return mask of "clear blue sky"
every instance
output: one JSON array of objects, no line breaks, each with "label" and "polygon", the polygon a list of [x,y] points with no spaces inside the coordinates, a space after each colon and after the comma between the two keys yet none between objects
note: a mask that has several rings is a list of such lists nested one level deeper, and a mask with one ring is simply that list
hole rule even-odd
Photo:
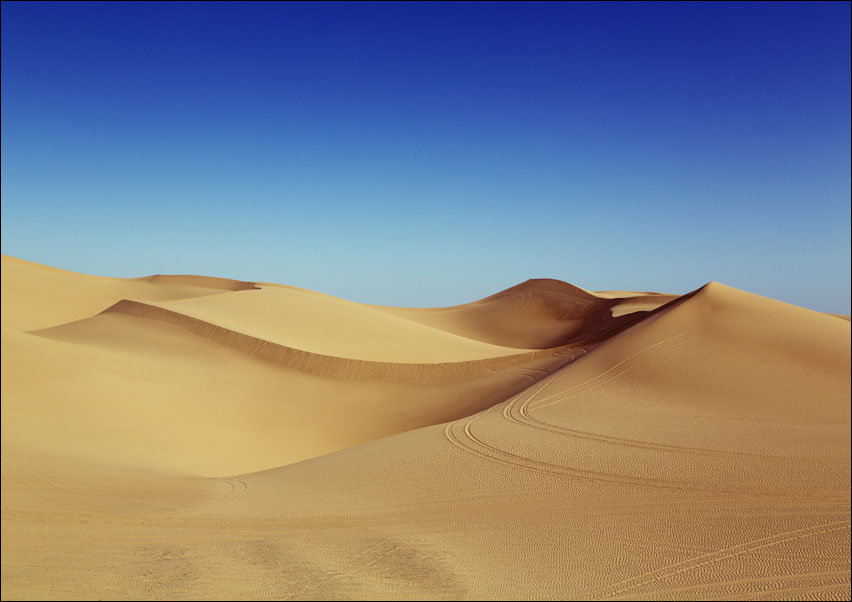
[{"label": "clear blue sky", "polygon": [[74,3],[2,2],[2,252],[79,272],[123,277],[160,273],[198,273],[297,285],[364,302],[403,305],[449,305],[479,298],[531,277],[555,277],[592,289],[628,289],[685,292],[712,280],[823,311],[850,312],[850,3],[471,3]]}]

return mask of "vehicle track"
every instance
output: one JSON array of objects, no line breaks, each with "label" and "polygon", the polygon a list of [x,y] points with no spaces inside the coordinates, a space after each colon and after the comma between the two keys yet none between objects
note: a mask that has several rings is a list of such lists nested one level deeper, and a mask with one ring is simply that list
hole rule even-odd
[{"label": "vehicle track", "polygon": [[[592,599],[613,599],[624,593],[688,571],[692,571],[711,564],[792,541],[851,528],[850,520],[846,519],[822,524],[811,527],[786,531],[765,537],[748,541],[743,543],[662,567],[613,584],[591,596]],[[619,588],[612,592],[610,588]]]}]

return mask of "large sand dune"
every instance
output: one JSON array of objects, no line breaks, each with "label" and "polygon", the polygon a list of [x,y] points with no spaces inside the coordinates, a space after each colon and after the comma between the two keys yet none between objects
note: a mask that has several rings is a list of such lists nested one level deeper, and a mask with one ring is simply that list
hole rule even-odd
[{"label": "large sand dune", "polygon": [[386,311],[418,322],[474,339],[510,347],[542,349],[567,344],[598,342],[638,321],[643,316],[630,314],[653,310],[677,296],[651,293],[593,293],[561,281],[546,279],[533,279],[476,302],[448,308],[381,308]]},{"label": "large sand dune", "polygon": [[450,308],[412,309],[361,305],[294,287],[190,276],[113,279],[81,275],[2,257],[2,597],[6,599],[154,599],[164,598],[267,599],[850,599],[850,322],[713,283],[684,296],[622,291],[590,292],[556,280],[531,280],[480,301]]}]

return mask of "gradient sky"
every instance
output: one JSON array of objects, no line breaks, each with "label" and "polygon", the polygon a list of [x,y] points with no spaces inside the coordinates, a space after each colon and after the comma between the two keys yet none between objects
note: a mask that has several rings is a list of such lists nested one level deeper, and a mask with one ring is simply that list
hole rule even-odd
[{"label": "gradient sky", "polygon": [[110,276],[193,273],[293,284],[358,301],[394,305],[437,306],[468,302],[533,277],[556,277],[586,288],[686,292],[712,280],[823,311],[850,313],[850,3],[422,3],[76,3],[2,2],[2,253],[71,270]]}]

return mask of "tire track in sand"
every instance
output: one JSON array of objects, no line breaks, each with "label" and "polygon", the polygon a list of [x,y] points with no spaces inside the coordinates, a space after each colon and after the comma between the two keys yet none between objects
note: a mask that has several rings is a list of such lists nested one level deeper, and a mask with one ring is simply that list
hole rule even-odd
[{"label": "tire track in sand", "polygon": [[593,599],[615,599],[622,594],[676,575],[695,570],[714,563],[793,541],[842,530],[849,529],[852,524],[848,519],[821,524],[811,527],[796,529],[782,532],[769,536],[752,540],[665,566],[613,584],[589,597]]},{"label": "tire track in sand", "polygon": [[[566,477],[593,482],[603,482],[663,489],[711,492],[736,495],[780,497],[790,499],[806,497],[824,499],[828,492],[817,490],[797,491],[791,492],[784,489],[765,489],[704,481],[655,478],[590,470],[539,460],[507,451],[484,441],[473,432],[473,425],[490,412],[493,408],[468,418],[448,423],[444,430],[444,435],[449,442],[463,451],[490,461],[543,474]],[[671,351],[656,363],[668,361],[686,352],[681,346],[691,344],[704,337],[697,334],[701,328],[670,337],[640,350],[603,372],[569,389],[571,395],[576,396],[589,388],[580,389],[590,382],[595,388],[625,375],[633,364],[629,362],[653,349]],[[674,453],[695,453],[717,455],[731,455],[737,452],[666,445],[582,432],[563,432],[559,430],[557,434],[585,437],[617,445],[638,447]],[[542,401],[549,401],[549,405],[563,400],[565,391],[535,400],[544,391],[560,376],[559,372],[524,397],[523,393],[503,406],[502,417],[519,427],[535,428],[516,417],[512,409],[523,398],[524,408],[539,407]],[[527,413],[520,416],[530,418]]]}]

